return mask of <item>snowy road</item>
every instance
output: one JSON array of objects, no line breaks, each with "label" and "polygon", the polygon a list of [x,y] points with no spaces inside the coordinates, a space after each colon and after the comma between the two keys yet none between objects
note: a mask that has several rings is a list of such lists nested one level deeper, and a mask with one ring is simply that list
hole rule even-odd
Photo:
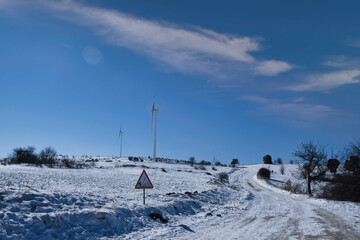
[{"label": "snowy road", "polygon": [[[148,234],[148,239],[164,239],[168,238],[177,239],[340,239],[360,239],[359,229],[354,228],[354,223],[345,218],[329,211],[299,196],[294,196],[268,185],[255,177],[255,172],[250,169],[240,169],[231,174],[231,184],[240,186],[238,190],[227,190],[232,192],[232,198],[236,200],[236,193],[243,207],[235,207],[231,210],[223,211],[230,205],[226,202],[216,210],[224,213],[221,217],[197,218],[193,216],[179,220],[176,226],[167,226],[162,229],[157,229]],[[244,190],[247,191],[245,201],[244,200]],[[147,238],[145,234],[140,238]]]},{"label": "snowy road", "polygon": [[260,199],[260,208],[255,208],[248,213],[253,217],[253,221],[243,225],[239,232],[244,235],[251,236],[255,239],[360,239],[360,234],[343,218],[323,208],[310,203],[302,199],[298,199],[283,193],[275,191],[254,177],[248,174],[245,180],[250,188],[249,189],[256,197]]},{"label": "snowy road", "polygon": [[[240,168],[219,167],[215,169],[208,167],[203,170],[184,164],[172,164],[152,162],[134,163],[121,159],[121,161],[99,163],[97,167],[88,169],[54,169],[29,166],[0,166],[0,239],[187,239],[243,239],[247,240],[276,239],[360,239],[360,205],[356,203],[321,200],[301,195],[291,194],[257,179],[255,175],[262,164],[250,165]],[[147,205],[142,204],[142,194],[133,187],[144,167],[156,186],[152,191],[147,191]],[[279,165],[271,165],[272,178],[281,181],[296,181],[293,172],[297,168],[293,165],[287,165],[285,176],[279,173]],[[160,213],[168,222],[164,223],[160,220],[154,220],[148,216],[154,213]],[[219,182],[219,173],[228,172],[229,181]]]}]

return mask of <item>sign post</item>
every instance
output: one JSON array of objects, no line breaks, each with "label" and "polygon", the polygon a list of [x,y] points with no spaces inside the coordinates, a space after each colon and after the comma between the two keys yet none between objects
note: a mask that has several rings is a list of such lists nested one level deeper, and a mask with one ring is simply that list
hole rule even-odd
[{"label": "sign post", "polygon": [[153,187],[153,186],[145,170],[143,170],[142,175],[141,173],[140,177],[135,186],[135,189],[143,189],[143,203],[145,206],[145,189],[152,189]]}]

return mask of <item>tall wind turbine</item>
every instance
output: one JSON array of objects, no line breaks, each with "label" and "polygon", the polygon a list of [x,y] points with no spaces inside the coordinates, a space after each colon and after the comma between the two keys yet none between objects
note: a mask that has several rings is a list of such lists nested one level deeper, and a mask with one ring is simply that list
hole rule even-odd
[{"label": "tall wind turbine", "polygon": [[122,157],[122,137],[124,132],[122,130],[122,123],[121,125],[119,134],[120,142],[120,157]]},{"label": "tall wind turbine", "polygon": [[160,110],[155,108],[155,104],[154,102],[152,109],[152,118],[154,121],[154,138],[153,153],[153,160],[156,161],[156,113]]}]

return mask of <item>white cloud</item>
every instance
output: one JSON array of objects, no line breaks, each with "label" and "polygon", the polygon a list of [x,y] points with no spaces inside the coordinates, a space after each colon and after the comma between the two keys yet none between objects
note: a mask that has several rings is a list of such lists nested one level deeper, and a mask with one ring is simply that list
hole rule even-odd
[{"label": "white cloud", "polygon": [[[241,97],[242,100],[246,100],[260,105],[258,112],[259,111],[268,113],[272,115],[281,119],[283,117],[287,117],[287,119],[294,119],[298,121],[300,120],[305,121],[310,121],[320,119],[328,116],[329,115],[334,113],[336,111],[332,108],[324,105],[311,104],[299,103],[295,101],[294,103],[285,103],[278,99],[271,99],[255,95],[250,95]],[[302,102],[304,99],[301,99]]]},{"label": "white cloud", "polygon": [[360,81],[359,79],[355,79],[360,76],[360,71],[355,69],[356,70],[347,70],[335,71],[330,73],[310,75],[304,82],[296,85],[288,86],[287,89],[294,91],[326,91],[348,84],[352,84],[359,83]]},{"label": "white cloud", "polygon": [[360,69],[360,58],[354,58],[343,55],[336,55],[334,56],[328,56],[326,61],[322,62],[322,65],[338,68],[347,69]]},{"label": "white cloud", "polygon": [[270,76],[275,76],[282,72],[288,71],[293,68],[293,65],[290,64],[286,62],[282,61],[270,60],[265,61],[259,62],[258,66],[256,68],[258,74],[260,74]]},{"label": "white cloud", "polygon": [[[273,60],[259,61],[252,56],[251,52],[260,51],[260,45],[257,38],[218,33],[211,30],[205,29],[198,27],[182,27],[170,23],[144,19],[128,15],[118,11],[86,6],[70,0],[60,1],[46,0],[34,0],[31,4],[41,8],[46,11],[56,16],[86,27],[89,27],[111,44],[122,47],[128,48],[145,55],[180,72],[186,72],[202,74],[224,80],[243,73],[261,75],[274,76],[282,72],[290,70],[292,66],[286,62]],[[26,1],[13,0],[27,4]]]}]

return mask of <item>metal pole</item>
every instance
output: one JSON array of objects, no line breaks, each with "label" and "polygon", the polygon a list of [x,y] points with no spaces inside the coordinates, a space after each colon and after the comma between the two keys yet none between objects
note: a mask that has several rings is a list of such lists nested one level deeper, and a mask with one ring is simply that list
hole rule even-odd
[{"label": "metal pole", "polygon": [[143,189],[143,203],[145,206],[145,189]]},{"label": "metal pole", "polygon": [[153,160],[156,161],[156,117],[157,109],[155,109],[154,114],[155,114],[154,129],[154,140],[153,155]]}]

